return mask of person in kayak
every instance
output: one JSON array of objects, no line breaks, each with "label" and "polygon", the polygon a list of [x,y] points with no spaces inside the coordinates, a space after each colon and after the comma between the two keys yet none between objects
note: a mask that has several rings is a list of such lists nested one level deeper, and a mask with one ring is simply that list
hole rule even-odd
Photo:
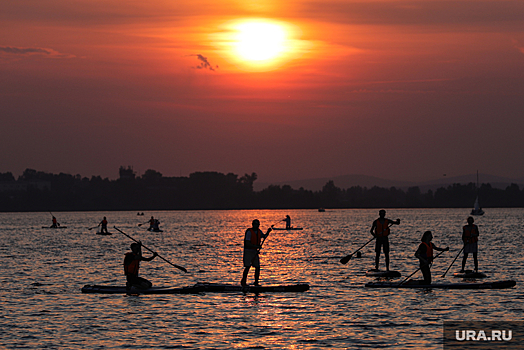
[{"label": "person in kayak", "polygon": [[376,241],[375,248],[376,255],[375,258],[375,270],[379,270],[380,253],[382,247],[385,257],[386,270],[389,271],[389,241],[388,237],[390,233],[389,227],[394,224],[399,226],[400,222],[400,218],[395,221],[385,218],[386,213],[387,212],[383,209],[379,211],[379,218],[373,221],[372,226],[370,232],[374,236]]},{"label": "person in kayak", "polygon": [[102,226],[101,227],[100,233],[103,234],[108,234],[108,231],[107,226],[108,222],[106,218],[107,217],[103,217],[103,219],[99,224],[98,226]]},{"label": "person in kayak", "polygon": [[286,224],[286,229],[289,229],[287,230],[291,229],[291,219],[289,215],[286,215],[286,218],[281,221],[284,221]]},{"label": "person in kayak", "polygon": [[245,233],[244,241],[243,262],[244,267],[243,276],[241,282],[242,287],[247,285],[247,279],[249,272],[251,266],[255,267],[254,283],[255,287],[259,285],[260,269],[260,265],[259,252],[262,246],[262,240],[266,238],[272,230],[270,226],[265,234],[259,229],[260,225],[260,221],[256,219],[252,221],[252,228],[247,229]]},{"label": "person in kayak", "polygon": [[431,285],[431,272],[430,270],[434,256],[433,255],[433,250],[442,251],[449,251],[449,247],[443,248],[436,247],[434,243],[432,243],[433,236],[431,231],[427,231],[422,235],[421,242],[415,254],[415,256],[419,259],[420,265],[420,269],[423,275],[424,281],[422,282],[426,285]]},{"label": "person in kayak", "polygon": [[138,273],[140,265],[140,261],[150,261],[154,259],[158,255],[155,251],[152,256],[148,258],[143,257],[141,248],[143,244],[139,243],[132,243],[130,247],[132,251],[125,254],[124,263],[124,271],[127,279],[126,288],[131,290],[131,287],[136,287],[142,289],[147,289],[152,287],[152,283],[144,278],[138,276]]},{"label": "person in kayak", "polygon": [[475,272],[478,272],[478,259],[477,255],[478,251],[478,243],[479,231],[477,225],[473,224],[474,220],[473,217],[467,217],[467,225],[463,226],[463,230],[462,239],[464,244],[462,266],[461,273],[464,273],[466,263],[469,253],[472,253],[474,261]]}]

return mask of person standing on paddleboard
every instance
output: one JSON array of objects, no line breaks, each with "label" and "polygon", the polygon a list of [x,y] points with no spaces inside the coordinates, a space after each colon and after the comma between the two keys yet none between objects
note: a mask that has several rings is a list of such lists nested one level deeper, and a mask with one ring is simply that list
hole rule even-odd
[{"label": "person standing on paddleboard", "polygon": [[431,272],[430,268],[434,257],[433,254],[433,250],[442,251],[449,251],[449,247],[443,248],[436,247],[434,243],[432,243],[433,236],[431,231],[427,231],[422,235],[421,242],[415,254],[415,256],[419,259],[420,265],[420,269],[423,275],[425,285],[431,285]]},{"label": "person standing on paddleboard", "polygon": [[56,228],[60,226],[60,225],[57,221],[56,217],[52,216],[52,225],[49,227],[54,228]]},{"label": "person standing on paddleboard", "polygon": [[467,217],[467,225],[463,226],[463,231],[462,238],[464,245],[464,253],[462,263],[462,268],[460,272],[462,273],[464,272],[467,259],[469,253],[472,253],[474,261],[475,272],[478,272],[478,259],[477,255],[478,251],[478,243],[479,231],[477,225],[473,224],[474,220],[473,217]]},{"label": "person standing on paddleboard", "polygon": [[289,215],[286,215],[286,218],[281,221],[284,221],[286,224],[286,229],[288,230],[292,228],[291,225],[291,219]]},{"label": "person standing on paddleboard", "polygon": [[400,222],[400,218],[395,221],[385,218],[386,213],[387,212],[383,209],[379,211],[379,218],[374,221],[373,222],[370,232],[375,237],[376,241],[375,250],[376,254],[375,261],[375,269],[379,271],[379,266],[381,247],[382,247],[385,257],[386,270],[389,271],[389,241],[388,237],[390,233],[389,227],[394,224],[399,226]]},{"label": "person standing on paddleboard", "polygon": [[155,251],[152,256],[148,258],[143,257],[141,248],[143,244],[139,243],[132,243],[130,247],[132,251],[125,254],[124,265],[124,270],[127,280],[126,287],[128,290],[132,287],[136,287],[142,289],[147,289],[152,287],[152,283],[144,278],[138,276],[138,273],[140,265],[140,261],[150,261],[154,259],[158,255]]},{"label": "person standing on paddleboard", "polygon": [[104,216],[102,221],[99,224],[101,227],[100,233],[103,234],[108,234],[108,231],[107,226],[108,222],[105,216]]},{"label": "person standing on paddleboard", "polygon": [[252,220],[252,228],[247,229],[245,233],[244,242],[243,261],[244,267],[243,276],[241,282],[242,287],[247,285],[247,279],[249,272],[251,266],[255,267],[255,280],[254,285],[257,286],[259,285],[260,270],[260,265],[259,252],[262,246],[262,240],[266,238],[272,230],[270,226],[265,234],[259,229],[260,223],[258,219]]}]

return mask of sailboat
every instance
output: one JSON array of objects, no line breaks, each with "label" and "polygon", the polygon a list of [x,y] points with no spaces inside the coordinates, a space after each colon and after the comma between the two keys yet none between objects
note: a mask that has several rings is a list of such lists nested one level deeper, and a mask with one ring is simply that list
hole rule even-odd
[{"label": "sailboat", "polygon": [[478,188],[478,170],[477,172],[477,195],[476,199],[474,203],[474,207],[471,212],[471,215],[482,215],[485,213],[479,204]]}]

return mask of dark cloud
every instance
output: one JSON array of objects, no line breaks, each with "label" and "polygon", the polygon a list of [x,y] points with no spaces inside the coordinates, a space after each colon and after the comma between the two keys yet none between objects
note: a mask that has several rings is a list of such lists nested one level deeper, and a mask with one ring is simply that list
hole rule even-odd
[{"label": "dark cloud", "polygon": [[39,54],[43,54],[50,55],[52,52],[50,50],[39,48],[27,48],[7,47],[0,47],[0,51],[5,53],[22,55],[31,54],[35,54],[35,53]]},{"label": "dark cloud", "polygon": [[73,55],[63,54],[56,51],[52,49],[44,48],[24,48],[16,47],[4,46],[0,48],[0,54],[4,54],[24,56],[31,55],[42,55],[50,57],[59,58],[69,58],[74,57]]},{"label": "dark cloud", "polygon": [[193,55],[194,57],[195,55],[200,62],[201,63],[197,66],[192,68],[199,69],[208,69],[212,71],[215,71],[215,69],[218,69],[218,65],[217,65],[213,67],[210,63],[207,58],[200,54]]}]

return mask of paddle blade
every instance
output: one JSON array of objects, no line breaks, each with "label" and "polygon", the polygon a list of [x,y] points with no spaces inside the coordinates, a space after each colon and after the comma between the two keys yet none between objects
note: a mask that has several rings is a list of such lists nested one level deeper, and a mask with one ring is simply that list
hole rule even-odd
[{"label": "paddle blade", "polygon": [[341,260],[340,258],[340,263],[345,264],[347,264],[352,257],[352,254],[348,255],[344,257]]}]

